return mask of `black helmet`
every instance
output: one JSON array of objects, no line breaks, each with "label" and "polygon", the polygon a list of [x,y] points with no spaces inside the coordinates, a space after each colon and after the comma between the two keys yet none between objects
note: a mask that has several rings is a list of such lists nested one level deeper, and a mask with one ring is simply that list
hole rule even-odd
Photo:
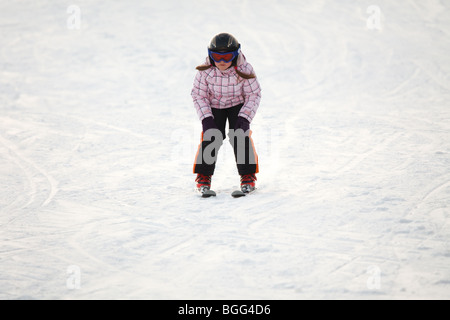
[{"label": "black helmet", "polygon": [[218,51],[229,52],[237,50],[240,48],[240,44],[238,43],[237,39],[230,34],[226,33],[221,33],[215,36],[214,36],[210,43],[208,47],[209,50],[214,51]]}]

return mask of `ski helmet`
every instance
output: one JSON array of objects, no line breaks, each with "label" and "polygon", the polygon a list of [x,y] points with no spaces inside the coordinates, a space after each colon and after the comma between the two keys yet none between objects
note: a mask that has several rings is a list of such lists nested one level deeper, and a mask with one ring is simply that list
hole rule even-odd
[{"label": "ski helmet", "polygon": [[240,45],[235,37],[230,34],[226,33],[220,33],[213,37],[208,47],[208,49],[212,51],[231,52],[239,49]]}]

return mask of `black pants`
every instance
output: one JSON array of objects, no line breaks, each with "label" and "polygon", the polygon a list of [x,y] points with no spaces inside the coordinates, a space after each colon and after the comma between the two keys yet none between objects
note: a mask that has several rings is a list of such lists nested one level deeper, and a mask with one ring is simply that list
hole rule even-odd
[{"label": "black pants", "polygon": [[209,130],[205,133],[202,133],[202,140],[198,148],[194,166],[194,173],[200,173],[206,175],[213,175],[217,158],[218,152],[226,136],[226,123],[228,119],[229,131],[229,139],[234,151],[238,171],[240,175],[258,173],[258,159],[251,136],[251,131],[246,133],[241,130],[234,131],[234,129],[242,104],[226,109],[218,109],[212,108],[212,112],[214,117],[215,122],[219,130]]}]

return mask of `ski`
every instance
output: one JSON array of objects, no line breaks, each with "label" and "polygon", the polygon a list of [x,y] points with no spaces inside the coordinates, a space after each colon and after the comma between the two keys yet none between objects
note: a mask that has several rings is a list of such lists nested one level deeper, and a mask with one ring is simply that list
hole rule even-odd
[{"label": "ski", "polygon": [[231,193],[231,196],[235,198],[243,197],[252,193],[256,190],[256,188],[250,189],[243,188],[242,190],[236,190]]},{"label": "ski", "polygon": [[212,196],[216,196],[216,192],[212,190],[207,190],[203,192],[202,195],[203,198],[208,198]]},{"label": "ski", "polygon": [[241,197],[246,196],[246,193],[245,193],[240,190],[236,190],[232,192],[231,195],[232,197],[237,198]]},{"label": "ski", "polygon": [[212,196],[216,196],[216,192],[210,189],[209,188],[209,187],[204,186],[199,189],[200,194],[201,192],[201,197],[204,198],[208,198]]}]

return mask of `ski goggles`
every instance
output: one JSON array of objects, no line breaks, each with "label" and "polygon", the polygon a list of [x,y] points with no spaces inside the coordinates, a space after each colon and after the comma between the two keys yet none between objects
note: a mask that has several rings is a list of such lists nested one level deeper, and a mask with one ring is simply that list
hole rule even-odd
[{"label": "ski goggles", "polygon": [[227,63],[232,61],[233,59],[239,55],[240,49],[230,52],[219,52],[211,51],[209,48],[208,50],[209,56],[214,62],[218,62],[223,61]]}]

